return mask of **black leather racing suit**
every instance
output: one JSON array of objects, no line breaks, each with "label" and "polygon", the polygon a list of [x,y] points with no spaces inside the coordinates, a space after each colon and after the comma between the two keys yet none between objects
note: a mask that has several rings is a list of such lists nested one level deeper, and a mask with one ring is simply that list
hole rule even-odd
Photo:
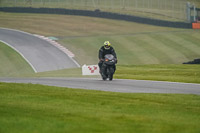
[{"label": "black leather racing suit", "polygon": [[[103,60],[101,60],[105,58],[103,57],[107,54],[112,54],[117,60],[117,58],[114,48],[110,46],[110,48],[109,49],[105,49],[103,45],[99,50],[99,61],[98,65],[101,71],[102,63],[103,65]],[[115,69],[116,71],[116,67],[115,65]]]}]

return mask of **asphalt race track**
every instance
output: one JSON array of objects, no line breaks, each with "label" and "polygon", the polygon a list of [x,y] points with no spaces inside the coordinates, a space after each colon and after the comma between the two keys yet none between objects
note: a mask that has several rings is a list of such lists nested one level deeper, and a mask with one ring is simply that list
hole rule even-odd
[{"label": "asphalt race track", "polygon": [[169,82],[155,81],[135,80],[114,79],[113,81],[104,81],[99,78],[0,78],[0,82],[25,83],[39,84],[53,86],[66,87],[73,88],[77,88],[93,90],[110,91],[114,92],[133,93],[169,93],[188,94],[196,94],[200,95],[200,84],[183,83]]},{"label": "asphalt race track", "polygon": [[[104,81],[100,78],[9,78],[1,77],[0,82],[25,83],[40,84],[44,85],[64,87],[75,88],[95,90],[108,91],[116,92],[131,93],[167,93],[188,94],[195,94],[200,95],[200,84],[182,83],[169,82],[155,81],[135,80],[115,79],[112,81]],[[78,67],[78,65],[73,60],[60,50],[46,41],[34,36],[30,34],[15,30],[5,29],[0,28],[0,40],[4,42],[11,47],[21,54],[27,62],[31,65],[35,72],[40,72],[60,69]]]},{"label": "asphalt race track", "polygon": [[78,66],[75,61],[66,54],[56,47],[51,44],[47,41],[39,38],[31,34],[20,31],[8,29],[0,28],[0,41],[4,42],[5,43],[14,49],[20,54],[24,57],[24,59],[28,62],[35,72],[40,72],[56,70],[68,68],[73,68],[78,67]]}]

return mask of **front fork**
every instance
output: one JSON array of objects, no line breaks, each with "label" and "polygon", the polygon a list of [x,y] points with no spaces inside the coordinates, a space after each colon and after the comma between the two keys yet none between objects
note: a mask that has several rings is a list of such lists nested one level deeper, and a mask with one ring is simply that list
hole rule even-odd
[{"label": "front fork", "polygon": [[103,64],[101,68],[101,74],[103,78],[108,78],[108,76],[112,76],[114,74],[115,70],[115,66],[109,66],[104,63]]}]

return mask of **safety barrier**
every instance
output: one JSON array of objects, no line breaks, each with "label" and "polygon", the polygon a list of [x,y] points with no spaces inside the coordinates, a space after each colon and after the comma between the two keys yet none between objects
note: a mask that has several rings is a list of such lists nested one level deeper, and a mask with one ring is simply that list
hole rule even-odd
[{"label": "safety barrier", "polygon": [[152,25],[169,27],[180,28],[192,29],[192,25],[191,23],[181,22],[175,22],[162,20],[145,18],[146,17],[141,17],[129,15],[120,14],[116,13],[107,12],[103,12],[99,10],[92,11],[86,10],[74,10],[70,9],[54,8],[37,8],[19,7],[0,7],[0,11],[6,12],[23,13],[37,13],[54,14],[73,15],[85,16],[103,18],[119,20],[123,20],[131,22],[135,22],[140,23]]}]

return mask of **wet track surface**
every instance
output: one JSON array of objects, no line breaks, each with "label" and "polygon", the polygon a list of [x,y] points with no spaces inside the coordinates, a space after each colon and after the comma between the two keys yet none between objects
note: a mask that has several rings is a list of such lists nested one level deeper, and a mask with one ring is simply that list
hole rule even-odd
[{"label": "wet track surface", "polygon": [[103,81],[102,79],[98,78],[0,78],[0,82],[4,82],[25,83],[40,84],[44,85],[55,86],[63,87],[76,88],[93,90],[110,91],[114,92],[133,93],[168,93],[187,94],[200,94],[200,84],[183,83],[169,82],[155,81],[135,80],[115,79],[112,81]]}]

